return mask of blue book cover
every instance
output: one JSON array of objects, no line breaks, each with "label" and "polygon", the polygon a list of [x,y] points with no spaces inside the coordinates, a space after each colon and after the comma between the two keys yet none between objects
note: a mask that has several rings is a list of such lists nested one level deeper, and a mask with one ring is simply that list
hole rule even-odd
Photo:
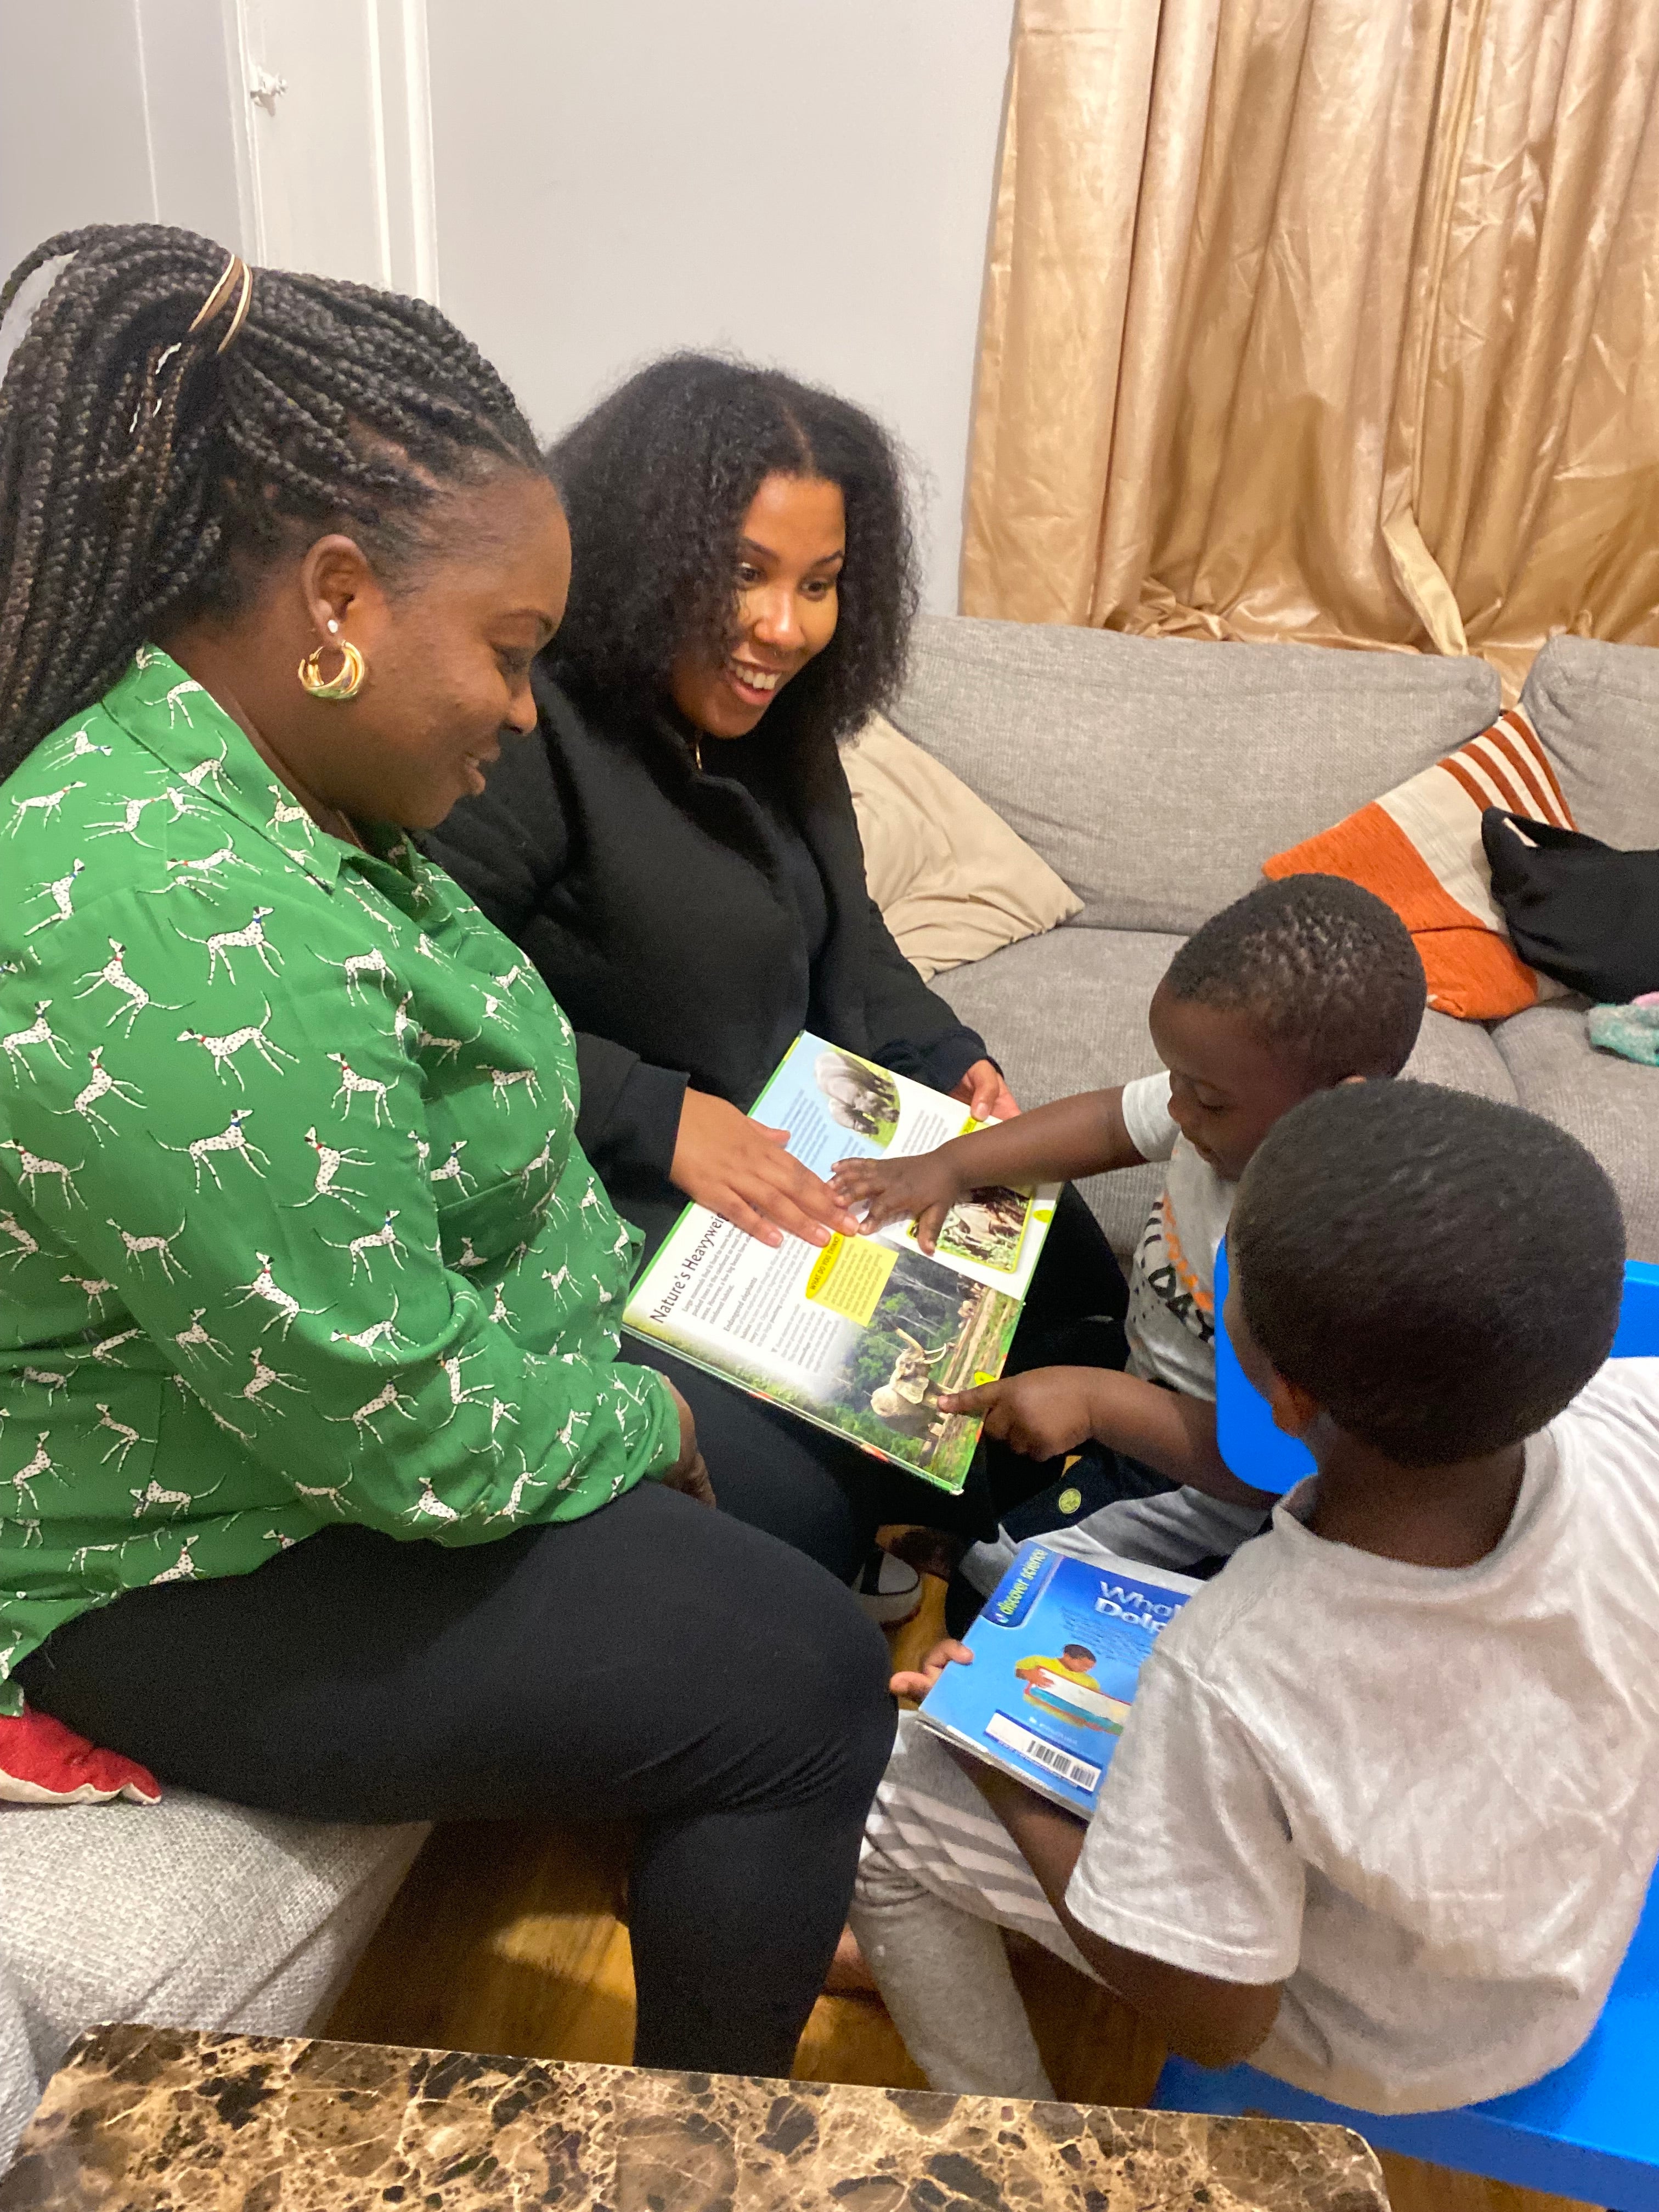
[{"label": "blue book cover", "polygon": [[1102,1550],[1088,1559],[1068,1556],[1039,1539],[1024,1543],[964,1640],[975,1656],[971,1665],[950,1664],[920,1709],[923,1724],[1066,1808],[1085,1816],[1091,1812],[1133,1698],[1139,1673],[1161,1631],[1202,1584],[1176,1573],[1115,1559]]}]

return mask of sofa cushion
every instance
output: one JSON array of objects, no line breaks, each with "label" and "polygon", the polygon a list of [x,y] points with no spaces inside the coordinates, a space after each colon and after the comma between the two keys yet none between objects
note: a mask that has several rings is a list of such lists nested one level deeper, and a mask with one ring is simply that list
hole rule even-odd
[{"label": "sofa cushion", "polygon": [[1083,921],[1096,927],[1184,933],[1254,885],[1267,856],[1328,825],[1489,725],[1501,706],[1497,675],[1480,661],[1263,645],[1140,639],[1095,630],[933,617],[919,621],[910,674],[891,719],[975,790],[1055,868],[1085,902]]},{"label": "sofa cushion", "polygon": [[27,2020],[21,1993],[0,1958],[0,2174],[4,2172],[17,2138],[34,2109],[45,2085],[29,2039]]},{"label": "sofa cushion", "polygon": [[1628,1256],[1659,1263],[1659,1071],[1592,1048],[1587,1036],[1583,1000],[1573,1000],[1528,1009],[1500,1025],[1494,1033],[1497,1047],[1511,1073],[1521,1104],[1553,1120],[1585,1145],[1607,1170],[1625,1210]]},{"label": "sofa cushion", "polygon": [[[935,986],[963,1018],[983,1035],[1023,1107],[1156,1072],[1160,1066],[1146,1024],[1152,995],[1182,939],[1170,935],[1091,930],[1071,925],[941,976]],[[1511,1103],[1517,1100],[1516,1084],[1486,1028],[1429,1012],[1407,1073]],[[1161,1187],[1162,1168],[1149,1166],[1083,1183],[1084,1194],[1120,1254],[1131,1251]]]},{"label": "sofa cushion", "polygon": [[[345,1978],[427,1832],[419,1826],[347,1827],[241,1810],[170,1786],[159,1805],[0,1806],[0,2048],[11,2071],[0,2084],[0,2172],[43,2084],[76,2036],[92,2024],[128,2021],[272,2033],[301,2033]],[[15,2072],[26,2049],[30,2076],[20,2085]]]},{"label": "sofa cushion", "polygon": [[[1021,1106],[1032,1106],[1079,1091],[1108,1086],[1157,1071],[1160,1065],[1146,1026],[1150,998],[1181,940],[1168,935],[1096,930],[1070,924],[939,977],[934,987],[965,1020],[985,1037]],[[1121,1255],[1131,1251],[1161,1187],[1163,1169],[1152,1166],[1091,1180],[1079,1187]]]},{"label": "sofa cushion", "polygon": [[1613,645],[1563,635],[1549,641],[1535,658],[1520,702],[1553,760],[1578,826],[1587,833],[1626,850],[1659,848],[1659,648]]},{"label": "sofa cushion", "polygon": [[1516,1084],[1494,1041],[1494,1035],[1487,1028],[1432,1012],[1426,1012],[1417,1044],[1404,1072],[1410,1078],[1453,1087],[1505,1103],[1519,1103]]}]

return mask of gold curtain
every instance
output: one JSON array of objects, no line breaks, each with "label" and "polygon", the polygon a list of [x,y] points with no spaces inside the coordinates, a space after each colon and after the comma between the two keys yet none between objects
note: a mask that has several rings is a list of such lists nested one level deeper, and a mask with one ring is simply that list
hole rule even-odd
[{"label": "gold curtain", "polygon": [[1539,643],[1557,630],[1659,645],[1659,0],[1020,0],[981,328],[963,565],[967,612],[1124,629],[1484,654],[1512,694]]}]

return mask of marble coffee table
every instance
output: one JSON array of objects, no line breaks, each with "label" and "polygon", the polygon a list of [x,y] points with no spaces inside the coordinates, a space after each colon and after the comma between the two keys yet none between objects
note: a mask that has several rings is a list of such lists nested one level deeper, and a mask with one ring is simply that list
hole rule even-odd
[{"label": "marble coffee table", "polygon": [[79,2041],[53,2079],[0,2189],[5,2212],[1388,2212],[1377,2161],[1358,2136],[1333,2127],[507,2058],[317,2040],[264,2039],[127,2026],[95,2030]]}]

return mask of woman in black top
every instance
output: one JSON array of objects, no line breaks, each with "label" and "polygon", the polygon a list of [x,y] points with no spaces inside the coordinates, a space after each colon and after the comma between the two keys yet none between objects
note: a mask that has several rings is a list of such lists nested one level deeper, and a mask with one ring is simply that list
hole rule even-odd
[{"label": "woman in black top", "polygon": [[[978,1115],[1017,1110],[983,1040],[924,984],[894,943],[868,893],[858,830],[836,744],[897,691],[916,595],[905,501],[893,449],[867,415],[781,374],[684,355],[642,370],[577,425],[550,457],[570,520],[575,568],[566,623],[535,672],[538,735],[505,750],[482,798],[462,803],[431,839],[431,850],[536,963],[576,1029],[582,1094],[577,1135],[618,1208],[657,1242],[690,1197],[770,1242],[857,1229],[832,1191],[744,1113],[802,1028],[959,1097]],[[639,1346],[691,1401],[722,1505],[850,1576],[883,1518],[986,1526],[985,1492],[964,1506],[656,1350]],[[1035,1281],[1012,1364],[1053,1355],[1057,1327],[1124,1310],[1122,1275],[1086,1208],[1069,1193]]]}]

